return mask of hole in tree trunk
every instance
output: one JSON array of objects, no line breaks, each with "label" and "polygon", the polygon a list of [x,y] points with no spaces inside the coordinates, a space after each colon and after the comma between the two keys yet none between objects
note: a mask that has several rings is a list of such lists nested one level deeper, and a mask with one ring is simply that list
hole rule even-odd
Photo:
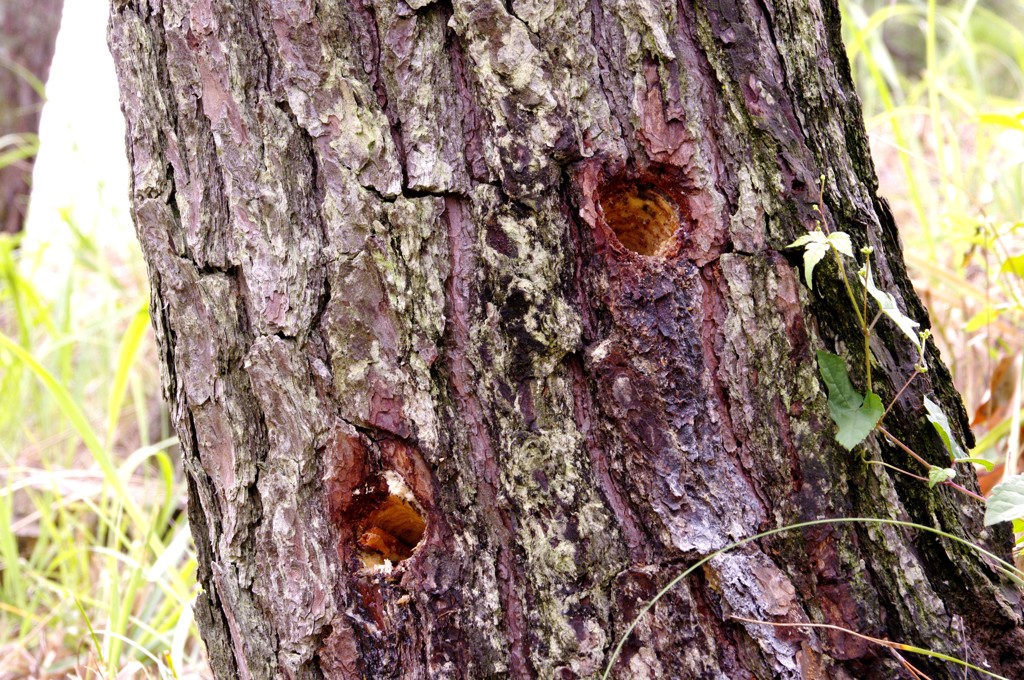
[{"label": "hole in tree trunk", "polygon": [[599,199],[606,223],[614,233],[622,246],[633,252],[644,256],[663,257],[671,253],[677,244],[676,233],[680,225],[679,211],[675,202],[664,192],[652,183],[642,181],[616,180],[601,188]]},{"label": "hole in tree trunk", "polygon": [[422,538],[425,528],[425,522],[416,510],[406,501],[396,496],[389,495],[367,519],[360,532],[359,545],[363,550],[394,562],[401,561],[410,557]]},{"label": "hole in tree trunk", "polygon": [[421,513],[417,508],[412,494],[399,475],[390,471],[384,471],[383,479],[377,478],[376,483],[364,486],[357,494],[362,493],[361,511],[362,518],[356,523],[356,536],[362,562],[367,567],[384,566],[386,562],[397,563],[411,557],[425,534],[426,523]]}]

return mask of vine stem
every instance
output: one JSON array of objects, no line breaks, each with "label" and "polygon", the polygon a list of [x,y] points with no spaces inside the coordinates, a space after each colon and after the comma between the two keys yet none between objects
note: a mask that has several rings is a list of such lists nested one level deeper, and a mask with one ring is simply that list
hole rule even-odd
[{"label": "vine stem", "polygon": [[[868,287],[864,284],[863,303],[863,318],[865,321],[868,319],[869,299]],[[881,314],[881,310],[879,310],[874,319],[865,326],[865,331],[869,333],[873,328],[875,323]],[[870,251],[862,251],[865,255],[865,267],[870,266]]]},{"label": "vine stem", "polygon": [[[928,462],[880,425],[876,425],[877,429],[891,441],[905,452],[927,468],[931,468],[934,466]],[[987,504],[987,499],[955,482],[947,480],[940,483],[955,489],[962,493],[982,502]]]},{"label": "vine stem", "polygon": [[880,432],[896,445],[926,468],[930,468],[933,466],[924,459],[900,440],[879,424],[876,427]]},{"label": "vine stem", "polygon": [[870,328],[865,326],[864,331],[864,343],[865,365],[867,391],[872,393],[872,381],[870,361]]},{"label": "vine stem", "polygon": [[[866,383],[868,392],[872,392],[872,382],[870,352],[870,336],[874,321],[869,325],[867,321],[868,305],[868,294],[866,286],[864,294],[864,308],[862,312],[846,273],[842,256],[835,247],[828,246],[836,262],[844,287],[851,302],[864,338],[864,352]],[[825,233],[829,235],[833,233],[824,214],[824,188],[825,176],[821,175],[818,182],[819,198],[816,208],[821,216],[821,220],[819,224],[823,225]],[[870,266],[870,257],[867,257],[867,266]]]},{"label": "vine stem", "polygon": [[918,371],[916,369],[907,380],[903,386],[898,392],[887,407],[880,420],[884,420],[900,397],[918,375]]},{"label": "vine stem", "polygon": [[869,325],[868,330],[871,331],[883,315],[884,314],[880,311],[876,313]]},{"label": "vine stem", "polygon": [[893,470],[910,477],[921,481],[928,482],[928,478],[915,474],[893,465],[887,463],[883,461],[865,460],[864,462],[869,465],[879,465]]},{"label": "vine stem", "polygon": [[964,494],[981,502],[987,504],[987,499],[984,497],[951,480],[947,480],[940,483],[943,485],[949,486]]},{"label": "vine stem", "polygon": [[1024,573],[1013,565],[993,553],[962,538],[933,527],[906,521],[881,518],[848,517],[812,520],[781,527],[758,533],[730,544],[702,558],[673,579],[643,606],[620,637],[610,657],[601,680],[608,680],[624,645],[643,617],[653,608],[656,603],[689,575],[716,557],[763,538],[799,529],[828,524],[858,523],[897,526],[925,531],[944,537],[974,550],[995,562],[1004,574],[1017,581],[1024,581]]},{"label": "vine stem", "polygon": [[866,323],[865,318],[861,311],[859,304],[853,291],[845,271],[845,267],[843,263],[841,254],[834,248],[829,247],[838,266],[839,272],[848,296],[851,301],[859,323],[863,331],[866,327]]},{"label": "vine stem", "polygon": [[954,663],[966,668],[980,672],[991,677],[1007,680],[1006,678],[955,657],[923,648],[896,642],[863,634],[841,626],[830,624],[803,622],[772,622],[753,619],[734,615],[729,615],[730,619],[757,625],[765,625],[778,627],[813,628],[839,631],[852,636],[892,649],[916,653]]},{"label": "vine stem", "polygon": [[862,314],[858,301],[847,276],[841,254],[834,248],[829,247],[836,262],[844,287],[851,302],[864,338],[865,368],[867,389],[870,393],[872,390],[872,381],[870,361],[870,329],[867,323],[865,314]]}]

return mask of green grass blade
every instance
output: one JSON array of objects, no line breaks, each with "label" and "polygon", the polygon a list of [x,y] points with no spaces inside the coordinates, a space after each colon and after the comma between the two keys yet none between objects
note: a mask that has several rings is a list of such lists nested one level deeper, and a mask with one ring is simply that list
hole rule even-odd
[{"label": "green grass blade", "polygon": [[120,421],[121,411],[127,389],[130,372],[133,367],[141,344],[146,332],[150,326],[148,308],[144,307],[136,313],[122,337],[118,352],[114,378],[109,394],[107,412],[108,417],[107,430],[107,443],[108,447],[112,445]]},{"label": "green grass blade", "polygon": [[[24,349],[4,334],[0,332],[0,346],[10,352],[32,372],[43,384],[57,402],[61,410],[90,452],[139,532],[144,535],[149,533],[148,520],[128,492],[123,481],[119,475],[108,450],[101,443],[81,410],[64,387]],[[150,535],[151,547],[158,553],[164,549],[157,537]]]}]

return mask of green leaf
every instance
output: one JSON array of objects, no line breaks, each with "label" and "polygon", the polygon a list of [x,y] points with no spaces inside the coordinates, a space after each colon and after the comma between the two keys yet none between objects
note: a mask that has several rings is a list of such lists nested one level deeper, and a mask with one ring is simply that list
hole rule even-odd
[{"label": "green leaf", "polygon": [[800,247],[812,242],[824,242],[827,240],[824,234],[820,231],[815,230],[799,237],[793,242],[785,247],[788,248]]},{"label": "green leaf", "polygon": [[870,263],[859,272],[869,293],[878,304],[882,313],[892,319],[903,333],[914,345],[920,351],[922,347],[921,341],[917,331],[918,323],[901,312],[894,297],[890,294],[877,288],[871,275]]},{"label": "green leaf", "polygon": [[804,255],[803,255],[805,279],[808,287],[813,290],[813,283],[812,278],[814,268],[824,257],[827,253],[830,245],[826,236],[822,231],[813,231],[800,237],[786,247],[788,248],[804,246]]},{"label": "green leaf", "polygon": [[959,445],[952,433],[948,420],[941,408],[927,397],[924,397],[924,403],[927,413],[927,418],[931,422],[942,439],[953,461],[963,458],[967,455]]},{"label": "green leaf", "polygon": [[854,258],[850,236],[845,232],[837,231],[828,236],[827,240],[834,249],[840,253],[849,257]]},{"label": "green leaf", "polygon": [[1024,475],[1015,475],[1006,481],[994,487],[991,492],[986,508],[984,523],[986,527],[1000,522],[1024,519]]},{"label": "green leaf", "polygon": [[823,350],[817,350],[817,359],[820,373],[825,381],[828,392],[828,398],[830,406],[834,404],[839,408],[846,410],[859,408],[863,402],[863,397],[854,388],[850,380],[845,363],[842,357]]},{"label": "green leaf", "polygon": [[1000,268],[1000,274],[1011,273],[1020,278],[1024,278],[1024,254],[1020,254],[1006,259]]},{"label": "green leaf", "polygon": [[994,113],[986,113],[978,116],[980,122],[1019,131],[1024,132],[1024,113],[1020,113],[1013,115]]},{"label": "green leaf", "polygon": [[147,307],[143,307],[136,314],[122,338],[119,349],[114,379],[108,397],[108,421],[107,438],[108,446],[112,446],[120,418],[123,403],[128,384],[130,370],[134,364],[137,353],[146,332],[150,327],[150,319]]},{"label": "green leaf", "polygon": [[884,409],[880,397],[869,391],[865,398],[855,390],[850,380],[844,361],[841,357],[819,349],[817,356],[820,372],[828,390],[828,404],[831,417],[838,427],[836,441],[849,451],[862,442],[872,432],[884,413]]},{"label": "green leaf", "polygon": [[928,482],[929,488],[933,488],[938,484],[951,480],[957,475],[953,468],[943,468],[936,466],[929,467]]},{"label": "green leaf", "polygon": [[972,333],[992,323],[1000,317],[1007,308],[989,305],[985,305],[980,311],[970,318],[964,328],[967,333]]},{"label": "green leaf", "polygon": [[974,457],[968,457],[964,458],[959,458],[954,461],[956,463],[973,463],[982,466],[986,471],[990,472],[995,468],[995,464],[987,459]]},{"label": "green leaf", "polygon": [[813,290],[813,271],[815,267],[824,257],[828,250],[828,244],[816,243],[807,244],[804,253],[804,262],[805,280],[809,288]]}]

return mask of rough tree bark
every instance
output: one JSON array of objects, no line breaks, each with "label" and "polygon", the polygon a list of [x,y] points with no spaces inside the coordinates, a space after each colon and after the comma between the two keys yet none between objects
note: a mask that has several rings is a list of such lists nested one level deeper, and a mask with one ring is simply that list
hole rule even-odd
[{"label": "rough tree bark", "polygon": [[[43,100],[36,89],[33,78],[45,84],[50,69],[63,6],[63,0],[3,0],[0,4],[0,137],[11,135],[37,134]],[[33,160],[31,156],[0,167],[0,233],[16,233],[22,230],[30,192]],[[12,150],[5,147],[0,152]]]},{"label": "rough tree bark", "polygon": [[[202,585],[196,613],[217,677],[592,677],[601,671],[618,636],[660,587],[696,558],[763,529],[811,518],[850,516],[906,518],[975,539],[981,530],[978,504],[861,462],[836,444],[813,354],[829,347],[859,366],[858,331],[832,265],[822,264],[814,295],[798,280],[798,254],[782,247],[814,226],[818,176],[825,175],[825,214],[860,246],[874,246],[879,280],[924,324],[928,317],[907,281],[897,233],[876,181],[841,39],[836,1],[614,0],[117,0],[112,9],[110,43],[118,65],[133,177],[133,211],[152,280],[152,310],[164,366],[164,386],[180,434]],[[620,677],[819,678],[909,677],[889,651],[841,633],[739,623],[732,615],[776,622],[818,621],[951,653],[1011,677],[1024,677],[1020,595],[974,554],[932,535],[846,524],[787,534],[717,558],[644,617],[615,670]],[[931,372],[909,389],[887,421],[896,434],[934,462],[945,460],[941,442],[922,416],[923,393],[942,403],[963,439],[972,438],[948,374],[933,351]],[[874,343],[877,388],[886,402],[915,365],[916,351],[884,320]],[[865,455],[914,469],[902,452],[873,437]],[[932,677],[949,677],[955,667],[914,659]],[[989,543],[1005,554],[1008,535],[994,531]]]}]

